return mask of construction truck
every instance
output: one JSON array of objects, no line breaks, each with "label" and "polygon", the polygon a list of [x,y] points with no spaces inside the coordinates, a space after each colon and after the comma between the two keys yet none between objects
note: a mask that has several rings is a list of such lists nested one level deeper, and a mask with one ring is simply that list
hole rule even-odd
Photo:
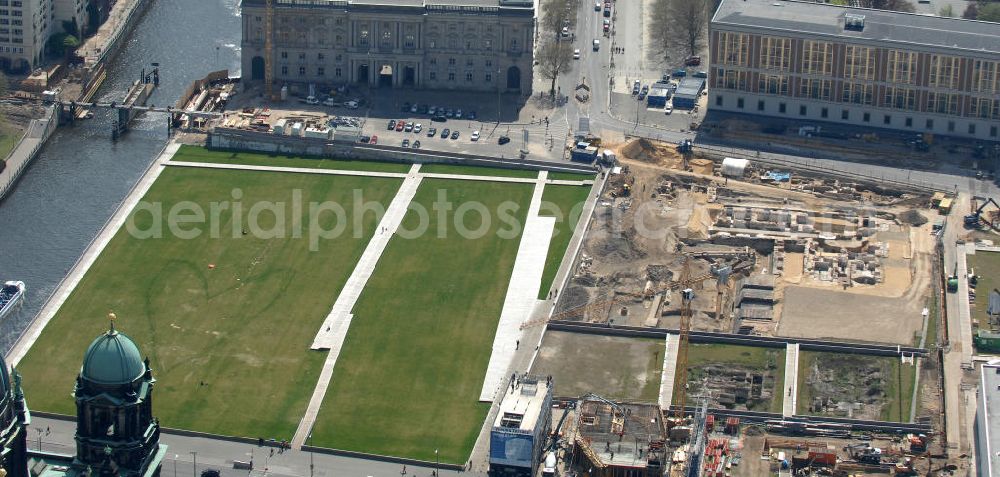
[{"label": "construction truck", "polygon": [[882,450],[878,448],[872,447],[866,443],[852,444],[844,448],[854,460],[862,464],[877,465],[881,465],[882,454]]},{"label": "construction truck", "polygon": [[948,276],[946,283],[948,292],[953,293],[957,292],[958,288],[957,263],[956,265],[954,273]]}]

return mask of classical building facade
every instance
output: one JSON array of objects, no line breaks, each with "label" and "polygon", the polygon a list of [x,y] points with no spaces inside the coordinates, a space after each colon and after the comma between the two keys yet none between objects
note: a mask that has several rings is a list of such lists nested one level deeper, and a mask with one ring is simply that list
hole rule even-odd
[{"label": "classical building facade", "polygon": [[[287,83],[341,84],[360,83],[375,86],[477,91],[530,93],[532,81],[532,56],[535,26],[534,9],[532,0],[273,0],[273,64],[275,85]],[[244,80],[259,81],[264,80],[265,0],[242,0],[242,68]]]},{"label": "classical building facade", "polygon": [[46,43],[54,31],[59,31],[54,23],[54,0],[0,0],[0,68],[10,72],[26,73],[40,65],[44,58]]},{"label": "classical building facade", "polygon": [[835,6],[827,4],[789,0],[722,0],[710,23],[709,109],[769,116],[793,120],[834,122],[869,127],[997,141],[1000,135],[1000,24],[950,18]]}]

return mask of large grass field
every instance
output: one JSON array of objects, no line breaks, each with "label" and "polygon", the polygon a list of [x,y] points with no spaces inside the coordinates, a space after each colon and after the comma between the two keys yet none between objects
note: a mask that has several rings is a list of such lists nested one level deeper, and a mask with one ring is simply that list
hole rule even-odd
[{"label": "large grass field", "polygon": [[[164,204],[164,213],[179,201],[191,201],[206,208],[211,201],[231,201],[233,187],[242,189],[243,225],[234,226],[232,207],[219,215],[220,238],[211,238],[208,225],[188,225],[205,231],[197,238],[187,240],[175,237],[164,227],[165,238],[136,239],[124,228],[118,232],[18,366],[33,409],[75,415],[71,392],[86,348],[94,338],[108,328],[108,311],[118,314],[118,329],[132,337],[151,360],[156,382],[155,414],[165,426],[234,436],[290,438],[303,415],[326,354],[309,351],[310,343],[376,227],[375,214],[363,215],[361,233],[355,238],[351,225],[340,238],[323,241],[311,252],[307,235],[292,239],[293,223],[309,215],[305,206],[300,217],[289,213],[284,227],[290,238],[271,239],[242,234],[252,205],[258,201],[290,201],[295,188],[301,191],[303,202],[335,200],[351,211],[354,189],[363,189],[365,199],[388,205],[402,180],[246,171],[167,168],[148,192],[145,201]],[[134,214],[136,228],[147,231],[153,222],[150,212]],[[259,224],[267,228],[275,224],[274,215],[263,213]],[[330,213],[319,221],[329,229],[334,219]]]},{"label": "large grass field", "polygon": [[551,287],[556,274],[559,268],[583,209],[583,205],[592,189],[592,186],[575,186],[547,185],[543,191],[542,202],[539,215],[556,217],[556,221],[549,247],[538,296],[539,299],[545,299]]},{"label": "large grass field", "polygon": [[[809,351],[801,351],[799,358],[797,413],[805,415],[818,414],[810,411],[809,407],[818,393],[818,389],[808,383],[811,368],[816,367],[829,376],[839,393],[838,398],[858,402],[880,397],[884,404],[877,419],[885,421],[902,422],[909,422],[917,368],[911,364],[902,365],[899,358],[854,355]],[[858,383],[859,369],[877,367],[882,382]]]},{"label": "large grass field", "polygon": [[176,161],[229,164],[238,164],[258,166],[310,168],[321,169],[405,173],[412,167],[408,164],[385,162],[313,158],[283,155],[243,152],[215,151],[195,146],[183,145],[179,150],[170,160]]},{"label": "large grass field", "polygon": [[[760,372],[765,371],[775,377],[772,391],[773,397],[768,404],[749,409],[755,411],[780,413],[782,409],[785,365],[785,349],[721,344],[690,344],[688,355],[688,382],[693,384],[688,389],[688,405],[694,405],[692,399],[698,395],[699,382],[703,379],[705,373],[704,366],[711,365],[722,365],[756,370]],[[675,381],[673,396],[677,396],[681,383]]]},{"label": "large grass field", "polygon": [[[489,407],[478,400],[520,238],[499,239],[496,232],[505,225],[493,219],[485,236],[473,239],[458,237],[453,225],[454,213],[449,212],[443,225],[438,213],[429,214],[429,232],[414,239],[392,238],[355,308],[353,321],[332,378],[331,385],[313,430],[314,445],[434,461],[437,448],[441,462],[462,463],[467,459]],[[503,201],[513,201],[522,205],[515,215],[522,224],[533,189],[532,185],[424,179],[413,201],[429,209],[442,189],[456,205],[466,201],[479,201],[493,212]],[[421,218],[410,210],[401,227],[412,230]],[[480,224],[479,214],[467,214],[465,224],[475,230]],[[437,226],[445,225],[446,237],[440,239]]]}]

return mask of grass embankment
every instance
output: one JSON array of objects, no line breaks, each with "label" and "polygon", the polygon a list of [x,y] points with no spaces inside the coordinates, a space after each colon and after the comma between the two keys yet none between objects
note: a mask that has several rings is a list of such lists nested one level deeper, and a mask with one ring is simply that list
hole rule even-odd
[{"label": "grass embankment", "polygon": [[[838,399],[853,402],[861,402],[879,394],[884,403],[877,418],[884,421],[901,422],[909,422],[911,405],[917,369],[914,365],[902,364],[899,358],[855,355],[809,351],[800,351],[799,361],[797,414],[812,415],[822,415],[822,413],[810,412],[810,407],[818,391],[807,382],[814,367],[818,367],[821,373],[832,376],[831,383],[839,394]],[[878,366],[881,383],[863,383],[855,382],[860,368]]]},{"label": "grass embankment", "polygon": [[238,164],[256,166],[289,167],[336,170],[352,170],[374,172],[406,173],[411,168],[409,164],[385,162],[314,158],[284,155],[243,152],[217,151],[195,146],[185,145],[170,159],[174,161],[227,164]]},{"label": "grass embankment", "polygon": [[[688,383],[699,383],[705,376],[705,371],[702,367],[710,365],[718,365],[734,368],[743,368],[760,372],[767,372],[774,376],[771,402],[751,407],[749,410],[780,413],[782,409],[785,367],[785,349],[719,344],[690,344],[688,355]],[[688,391],[688,405],[694,405],[692,398],[697,395],[697,386],[691,385]],[[677,396],[681,385],[679,381],[674,382],[674,396]]]},{"label": "grass embankment", "polygon": [[557,218],[550,243],[538,296],[539,299],[545,299],[552,287],[552,283],[557,273],[581,215],[583,209],[583,205],[592,189],[592,186],[577,186],[547,185],[543,192],[539,215]]}]

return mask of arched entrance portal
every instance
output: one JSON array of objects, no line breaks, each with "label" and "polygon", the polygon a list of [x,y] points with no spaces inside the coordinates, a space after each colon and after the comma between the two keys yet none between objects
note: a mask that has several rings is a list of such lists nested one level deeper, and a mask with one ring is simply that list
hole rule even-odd
[{"label": "arched entrance portal", "polygon": [[251,80],[263,80],[265,77],[265,61],[263,57],[259,56],[252,57],[251,66]]},{"label": "arched entrance portal", "polygon": [[403,71],[403,86],[415,86],[415,68],[411,66],[406,66]]},{"label": "arched entrance portal", "polygon": [[369,79],[369,67],[366,63],[358,66],[356,81],[359,83],[368,83]]},{"label": "arched entrance portal", "polygon": [[379,87],[392,87],[393,83],[393,68],[389,65],[383,65],[381,68],[379,73],[378,84]]},{"label": "arched entrance portal", "polygon": [[513,90],[520,91],[521,87],[521,76],[520,69],[515,66],[510,66],[507,71],[507,90]]}]

